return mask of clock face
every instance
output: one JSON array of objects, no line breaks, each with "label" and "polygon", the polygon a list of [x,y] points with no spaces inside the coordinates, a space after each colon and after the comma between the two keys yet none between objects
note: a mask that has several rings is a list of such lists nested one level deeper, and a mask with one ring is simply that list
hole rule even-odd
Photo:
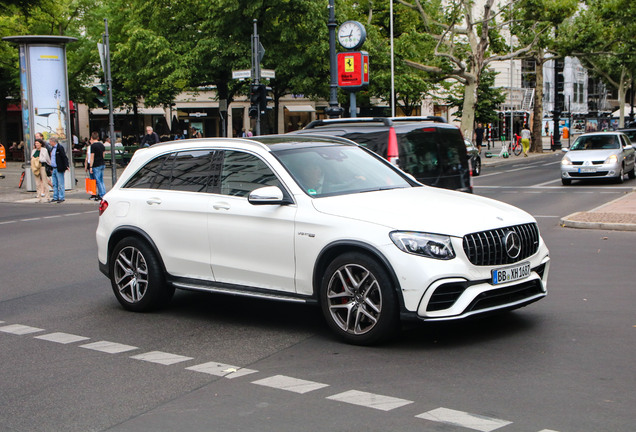
[{"label": "clock face", "polygon": [[354,49],[362,45],[366,37],[366,32],[363,26],[359,22],[353,21],[347,21],[339,27],[338,34],[338,38],[339,42],[344,48],[349,49]]}]

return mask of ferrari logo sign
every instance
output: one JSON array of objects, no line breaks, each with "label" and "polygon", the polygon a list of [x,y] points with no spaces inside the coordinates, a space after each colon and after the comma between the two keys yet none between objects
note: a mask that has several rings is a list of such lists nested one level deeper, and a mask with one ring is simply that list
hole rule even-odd
[{"label": "ferrari logo sign", "polygon": [[368,84],[369,82],[369,76],[368,53],[364,52],[344,52],[337,55],[338,77],[338,86],[354,90]]}]

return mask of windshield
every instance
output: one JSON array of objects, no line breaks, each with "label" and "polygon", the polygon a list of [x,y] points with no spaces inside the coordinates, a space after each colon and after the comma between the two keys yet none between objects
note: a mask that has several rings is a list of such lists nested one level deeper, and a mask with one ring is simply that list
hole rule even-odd
[{"label": "windshield", "polygon": [[335,146],[308,147],[293,149],[279,150],[274,153],[302,189],[309,195],[313,197],[319,197],[390,189],[411,187],[410,183],[396,171],[362,149],[354,146]]},{"label": "windshield", "polygon": [[621,148],[617,135],[590,135],[588,136],[582,136],[578,138],[572,146],[570,150],[576,151],[579,150],[594,150],[615,149],[619,149]]}]

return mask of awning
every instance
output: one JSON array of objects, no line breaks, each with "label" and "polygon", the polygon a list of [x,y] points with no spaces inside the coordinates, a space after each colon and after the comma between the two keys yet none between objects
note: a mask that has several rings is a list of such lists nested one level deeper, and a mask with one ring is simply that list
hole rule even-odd
[{"label": "awning", "polygon": [[285,107],[288,111],[293,112],[315,112],[315,108],[313,106],[309,105],[285,105]]},{"label": "awning", "polygon": [[[166,114],[164,109],[159,107],[155,107],[153,108],[138,108],[138,114],[143,115],[160,115],[165,116]],[[113,112],[114,115],[133,115],[133,109],[126,109],[116,108]],[[98,108],[96,109],[91,109],[91,113],[94,115],[108,115],[110,110]]]}]

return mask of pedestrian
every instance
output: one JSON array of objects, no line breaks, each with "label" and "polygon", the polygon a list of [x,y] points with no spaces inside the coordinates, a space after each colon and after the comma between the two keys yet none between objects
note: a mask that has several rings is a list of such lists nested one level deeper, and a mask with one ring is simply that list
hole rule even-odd
[{"label": "pedestrian", "polygon": [[152,130],[154,129],[150,126],[146,126],[146,135],[144,135],[141,141],[140,146],[141,147],[148,147],[155,144],[160,142],[160,139],[157,133]]},{"label": "pedestrian", "polygon": [[34,139],[37,140],[42,140],[44,143],[45,147],[49,153],[50,154],[51,154],[52,148],[50,144],[45,140],[43,134],[40,132],[36,132],[34,135]]},{"label": "pedestrian", "polygon": [[[90,165],[89,172],[96,181],[97,189],[97,198],[92,198],[99,202],[106,193],[103,176],[104,176],[105,163],[104,159],[105,145],[99,140],[99,136],[98,132],[92,132],[90,142],[91,143],[90,150]],[[114,155],[111,151],[111,161]]]},{"label": "pedestrian", "polygon": [[521,132],[521,142],[523,150],[524,156],[525,157],[527,157],[530,146],[530,142],[531,134],[530,130],[528,128],[527,124],[524,124],[524,126]]},{"label": "pedestrian", "polygon": [[65,184],[64,175],[67,170],[69,170],[69,162],[64,147],[59,144],[57,138],[52,137],[48,140],[51,147],[50,155],[52,170],[52,176],[53,198],[50,202],[61,203],[65,201]]},{"label": "pedestrian", "polygon": [[35,177],[38,202],[42,202],[43,198],[47,203],[50,199],[49,184],[46,167],[51,164],[50,156],[45,146],[43,140],[39,139],[34,141],[34,147],[31,154],[31,168]]},{"label": "pedestrian", "polygon": [[474,131],[475,141],[478,151],[481,155],[481,149],[483,141],[484,133],[484,129],[482,123],[478,123],[477,127]]}]

